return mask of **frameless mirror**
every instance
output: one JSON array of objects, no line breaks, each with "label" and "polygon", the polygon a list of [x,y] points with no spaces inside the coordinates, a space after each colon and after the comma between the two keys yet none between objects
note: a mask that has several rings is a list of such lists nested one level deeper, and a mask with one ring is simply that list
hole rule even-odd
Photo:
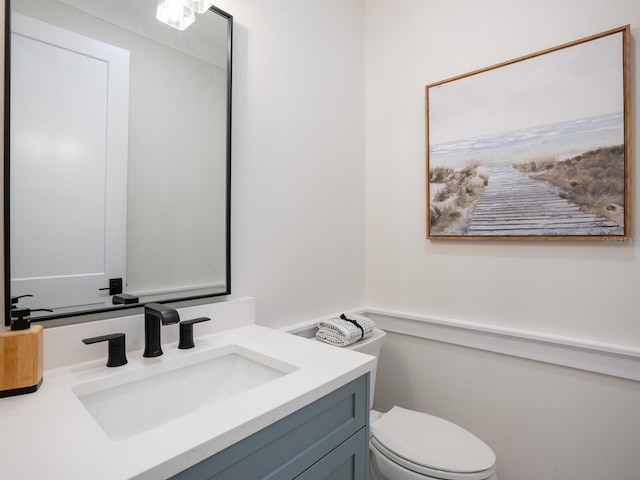
[{"label": "frameless mirror", "polygon": [[231,16],[215,7],[195,16],[196,21],[182,32],[155,19],[159,0],[6,0],[5,124],[9,132],[5,139],[5,302],[7,319],[11,307],[30,308],[35,319],[42,320],[126,308],[149,302],[170,302],[230,294],[229,224],[230,220],[230,166]]}]

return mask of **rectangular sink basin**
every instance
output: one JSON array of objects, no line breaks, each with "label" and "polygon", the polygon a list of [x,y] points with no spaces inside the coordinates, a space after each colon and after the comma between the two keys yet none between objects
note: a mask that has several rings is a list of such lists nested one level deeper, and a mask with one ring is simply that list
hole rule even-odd
[{"label": "rectangular sink basin", "polygon": [[209,351],[199,356],[194,356],[189,360],[175,359],[144,367],[132,372],[114,375],[78,385],[71,389],[100,426],[112,440],[123,440],[217,403],[274,380],[294,371],[297,367],[239,345],[232,344]]}]

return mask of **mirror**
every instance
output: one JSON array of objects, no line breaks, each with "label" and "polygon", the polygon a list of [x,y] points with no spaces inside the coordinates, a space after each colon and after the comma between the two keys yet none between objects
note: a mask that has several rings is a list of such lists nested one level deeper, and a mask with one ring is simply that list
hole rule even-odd
[{"label": "mirror", "polygon": [[5,318],[9,319],[11,306],[31,309],[34,320],[44,320],[128,308],[151,302],[172,302],[230,294],[230,174],[231,58],[232,16],[214,7],[196,16],[195,22],[182,32],[156,20],[157,0],[6,0],[5,126],[5,251]]}]

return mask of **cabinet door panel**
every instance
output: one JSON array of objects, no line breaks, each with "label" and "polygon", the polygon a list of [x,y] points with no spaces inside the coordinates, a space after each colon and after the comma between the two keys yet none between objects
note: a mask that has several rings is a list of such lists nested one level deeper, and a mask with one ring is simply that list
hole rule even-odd
[{"label": "cabinet door panel", "polygon": [[367,436],[365,429],[362,429],[348,440],[342,444],[302,474],[295,479],[298,480],[367,480],[366,470],[367,466],[366,457],[368,454],[368,450],[366,446]]}]

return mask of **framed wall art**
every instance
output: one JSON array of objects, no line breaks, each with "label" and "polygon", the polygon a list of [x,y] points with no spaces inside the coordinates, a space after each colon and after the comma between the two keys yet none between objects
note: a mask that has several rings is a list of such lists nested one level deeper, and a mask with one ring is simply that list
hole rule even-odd
[{"label": "framed wall art", "polygon": [[625,26],[426,86],[427,198],[427,239],[575,240],[630,239],[631,86],[630,47],[630,27]]}]

